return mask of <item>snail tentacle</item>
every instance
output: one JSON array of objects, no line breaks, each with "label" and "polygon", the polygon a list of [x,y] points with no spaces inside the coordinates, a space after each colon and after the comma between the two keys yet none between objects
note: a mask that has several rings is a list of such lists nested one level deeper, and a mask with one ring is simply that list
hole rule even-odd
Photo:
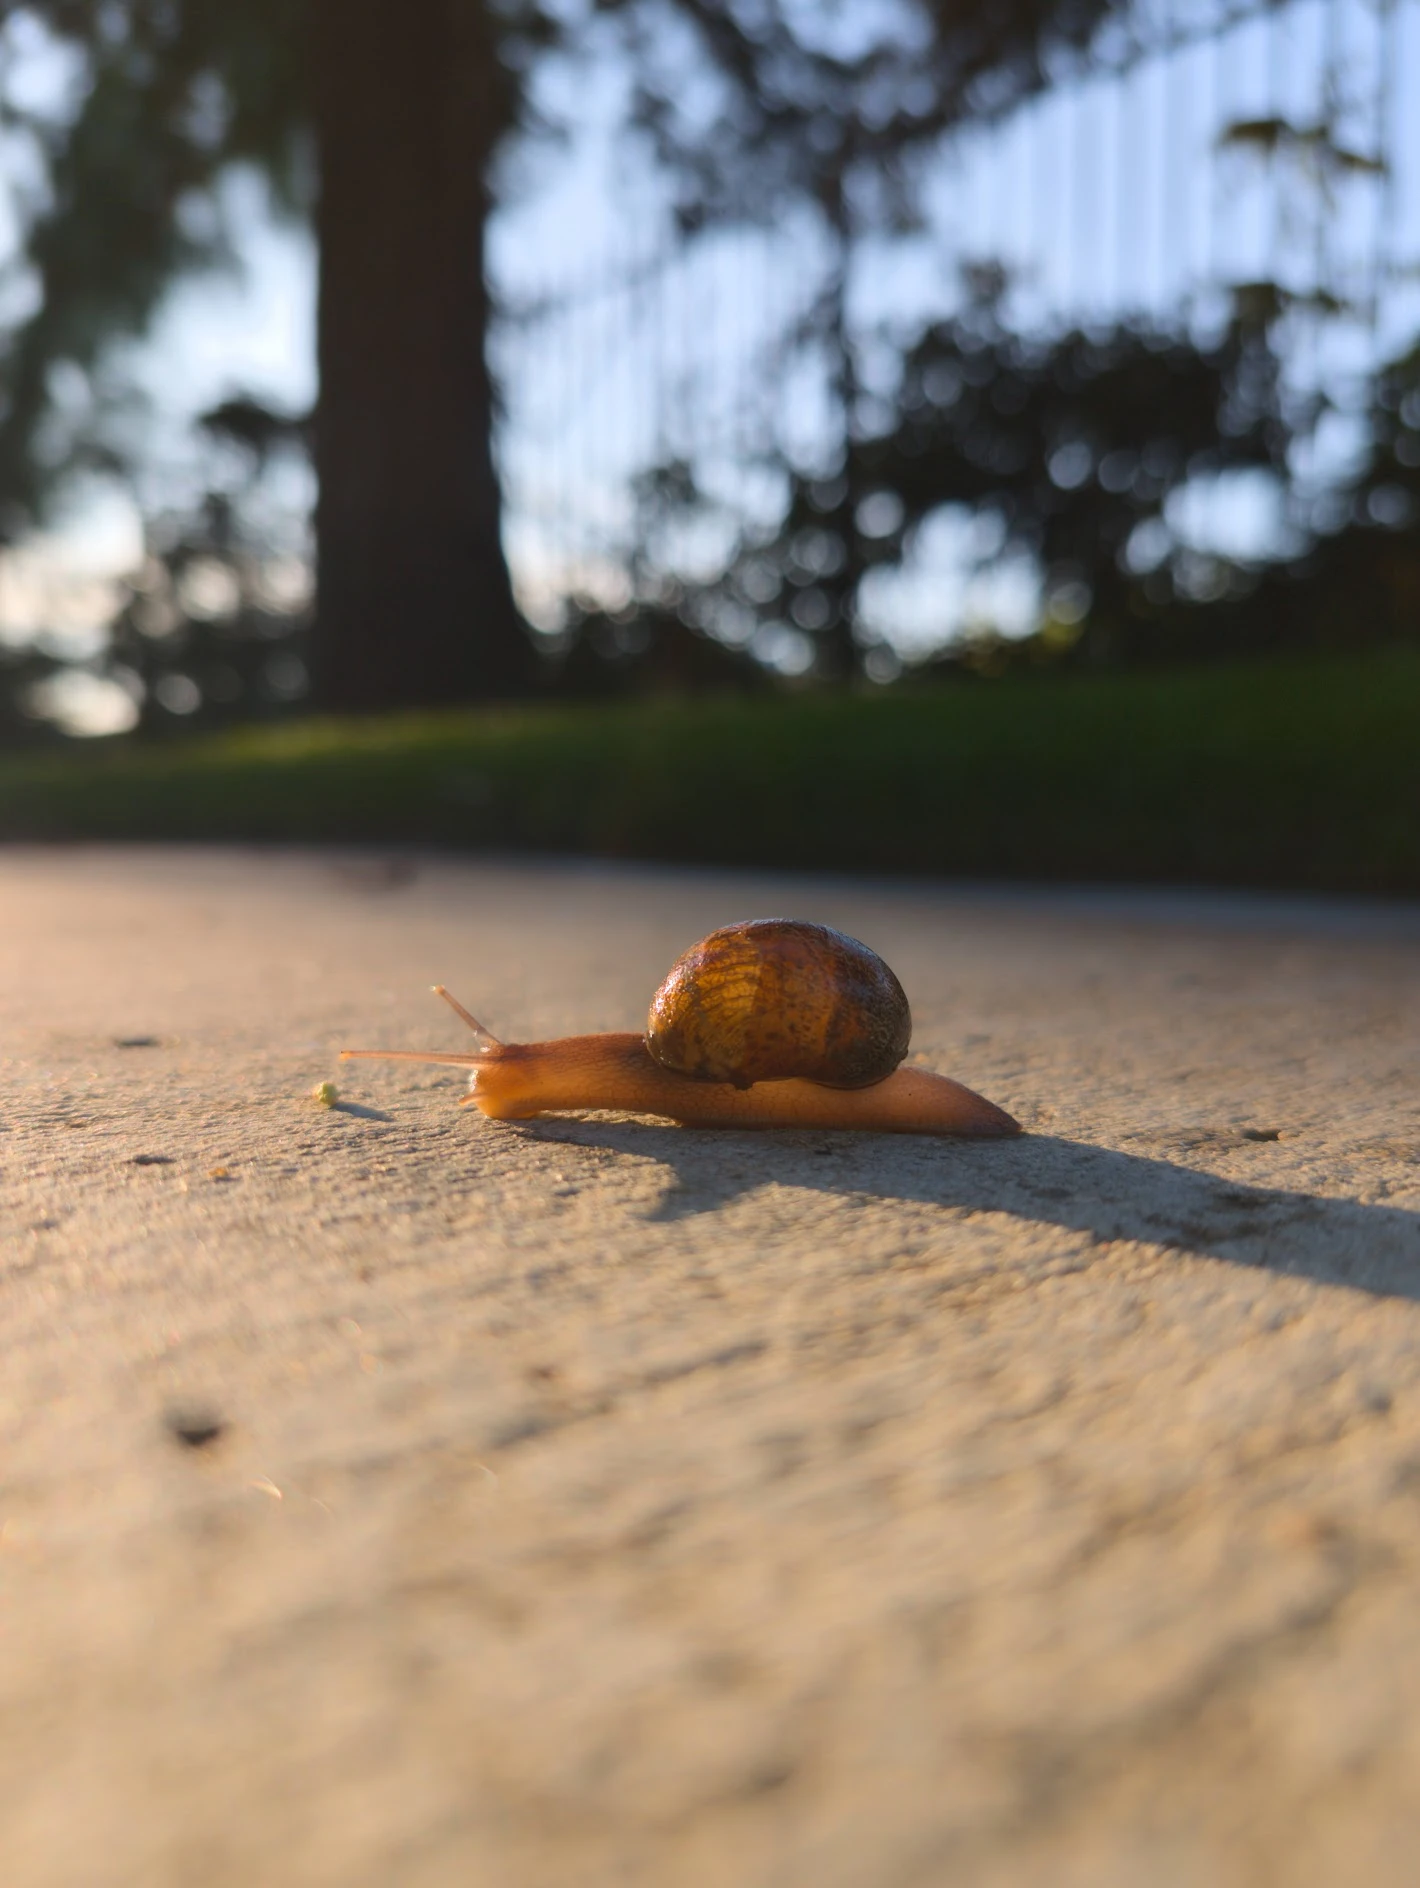
[{"label": "snail tentacle", "polygon": [[476,1066],[485,1054],[502,1049],[505,1045],[461,1004],[443,985],[431,985],[432,992],[441,997],[467,1025],[474,1035],[477,1047],[471,1052],[444,1052],[365,1050],[341,1050],[339,1059],[395,1059],[450,1064],[458,1066]]},{"label": "snail tentacle", "polygon": [[470,1067],[476,1067],[488,1052],[484,1050],[448,1052],[429,1051],[365,1049],[344,1049],[339,1052],[339,1059],[366,1059],[399,1060]]},{"label": "snail tentacle", "polygon": [[443,999],[466,1024],[474,1035],[481,1049],[502,1047],[501,1041],[476,1018],[441,983],[431,986],[434,993]]}]

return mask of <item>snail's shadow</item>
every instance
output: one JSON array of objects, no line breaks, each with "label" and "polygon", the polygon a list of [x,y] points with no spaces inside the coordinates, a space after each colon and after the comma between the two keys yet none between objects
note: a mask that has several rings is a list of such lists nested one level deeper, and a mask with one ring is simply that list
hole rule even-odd
[{"label": "snail's shadow", "polygon": [[326,1104],[331,1112],[353,1118],[388,1123],[394,1122],[395,1117],[388,1112],[360,1103],[343,1100],[336,1100]]},{"label": "snail's shadow", "polygon": [[[799,1132],[764,1134],[710,1132],[585,1118],[544,1118],[520,1129],[542,1140],[614,1150],[658,1161],[668,1172],[668,1186],[651,1218],[670,1222],[714,1210],[763,1185],[777,1183],[851,1197],[912,1202],[976,1212],[994,1212],[1087,1234],[1100,1242],[1122,1240],[1161,1245],[1380,1295],[1420,1300],[1420,1212],[1238,1182],[1171,1161],[1099,1148],[1046,1134],[982,1142]],[[1223,1133],[1213,1139],[1241,1148],[1248,1136]]]}]

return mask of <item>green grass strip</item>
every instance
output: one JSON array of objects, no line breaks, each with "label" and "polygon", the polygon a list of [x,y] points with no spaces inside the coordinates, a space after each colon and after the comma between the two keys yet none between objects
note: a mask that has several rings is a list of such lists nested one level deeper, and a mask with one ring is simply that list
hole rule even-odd
[{"label": "green grass strip", "polygon": [[1182,672],[1007,679],[915,692],[518,708],[272,726],[186,741],[0,757],[0,837],[12,839],[142,839],[393,842],[675,861],[900,874],[1205,883],[1412,895],[1420,892],[1420,652],[1394,651]]}]

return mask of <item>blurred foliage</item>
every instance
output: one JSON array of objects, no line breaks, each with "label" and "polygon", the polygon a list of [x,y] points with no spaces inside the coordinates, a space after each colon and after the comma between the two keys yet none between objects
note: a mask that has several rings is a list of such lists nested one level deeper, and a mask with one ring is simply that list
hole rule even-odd
[{"label": "blurred foliage", "polygon": [[[1269,567],[1199,553],[1170,524],[1170,506],[1191,480],[1252,469],[1286,480],[1295,429],[1268,336],[1293,302],[1272,282],[1246,285],[1232,327],[1211,342],[1141,325],[1028,339],[1003,326],[1004,275],[980,264],[963,310],[907,347],[891,408],[862,398],[846,310],[850,248],[863,232],[915,229],[922,164],[951,125],[1004,112],[1078,64],[1124,20],[1125,0],[906,0],[896,9],[808,8],[779,0],[592,0],[582,9],[531,0],[488,0],[499,52],[489,96],[500,128],[532,127],[535,63],[553,48],[574,56],[611,31],[632,60],[635,124],[672,181],[683,231],[730,219],[772,221],[794,203],[814,206],[837,256],[792,345],[821,351],[843,425],[840,462],[813,471],[782,461],[786,509],[773,534],[744,538],[719,577],[683,588],[652,572],[634,609],[611,614],[574,601],[562,633],[543,645],[541,688],[580,697],[764,689],[774,670],[840,678],[878,654],[865,645],[864,584],[906,557],[944,506],[974,520],[983,561],[1019,557],[1038,567],[1046,606],[1039,634],[1011,644],[988,630],[932,667],[980,673],[1413,635],[1420,618],[1420,379],[1413,354],[1379,376],[1369,408],[1370,452],[1347,490],[1293,503],[1294,551]],[[0,344],[0,544],[29,528],[55,486],[85,466],[124,479],[142,440],[110,421],[122,391],[105,379],[114,343],[142,332],[177,276],[231,259],[219,185],[233,164],[258,165],[291,215],[309,215],[316,173],[306,6],[271,0],[31,0],[0,15],[35,19],[82,57],[72,111],[5,108],[4,125],[43,155],[44,189],[31,203],[25,247],[32,305]],[[209,493],[186,518],[149,520],[149,555],[115,622],[111,648],[91,666],[132,693],[147,733],[288,713],[302,703],[307,607],[272,593],[271,556],[240,490]],[[213,437],[245,448],[256,480],[273,454],[310,448],[311,424],[235,395],[203,420]],[[1257,118],[1228,128],[1232,145],[1352,171],[1361,161],[1324,127]],[[0,662],[0,735],[14,739],[55,658],[36,653]],[[688,466],[669,465],[650,483],[649,523],[711,504]]]},{"label": "blurred foliage", "polygon": [[298,40],[292,34],[292,8],[280,0],[40,0],[10,12],[35,16],[60,40],[84,51],[83,95],[70,123],[6,102],[3,129],[29,136],[45,160],[45,193],[30,222],[24,247],[35,290],[33,311],[9,335],[3,354],[5,396],[0,412],[0,540],[14,537],[34,516],[53,481],[85,466],[121,472],[122,454],[100,429],[47,442],[42,435],[60,367],[90,380],[115,342],[144,331],[175,276],[231,259],[214,189],[223,170],[242,161],[260,164],[288,208],[305,210],[310,191],[310,151],[303,139]]},{"label": "blurred foliage", "polygon": [[875,561],[900,553],[904,535],[941,504],[958,504],[999,519],[1001,541],[1039,557],[1048,588],[1084,581],[1096,605],[1113,614],[1128,583],[1125,554],[1144,526],[1162,520],[1167,500],[1191,479],[1251,466],[1285,474],[1289,432],[1280,401],[1278,364],[1262,331],[1237,323],[1213,345],[1194,345],[1181,332],[1126,326],[1093,336],[1078,331],[1038,344],[968,318],[932,328],[906,355],[898,424],[891,431],[860,442],[853,454],[855,482],[866,494],[889,491],[901,507],[902,524],[871,541]]},{"label": "blurred foliage", "polygon": [[128,686],[138,705],[140,733],[161,733],[268,718],[304,701],[310,690],[304,647],[308,630],[304,567],[292,559],[278,559],[245,532],[239,510],[226,495],[211,494],[195,517],[157,521],[150,531],[150,551],[114,621],[103,671]]},{"label": "blurred foliage", "polygon": [[[114,343],[142,334],[177,276],[232,261],[220,184],[234,164],[259,167],[290,214],[309,215],[319,162],[311,25],[325,16],[282,0],[32,0],[0,9],[0,22],[35,22],[79,59],[71,101],[39,110],[5,97],[2,128],[39,157],[43,183],[25,204],[23,313],[0,343],[0,545],[32,527],[50,494],[81,469],[123,480],[142,456],[141,430],[132,425],[131,394],[112,373]],[[581,10],[538,0],[444,0],[454,16],[491,23],[496,54],[475,85],[479,111],[493,115],[486,142],[537,117],[527,76],[550,47],[582,53],[611,25],[634,63],[637,124],[676,176],[681,224],[688,230],[718,218],[772,217],[791,196],[818,203],[840,225],[850,176],[865,187],[876,177],[880,214],[911,220],[898,160],[967,113],[997,110],[1047,82],[1052,59],[1085,46],[1122,0],[908,0],[870,33],[846,9],[810,10],[765,0],[596,0]],[[688,56],[717,98],[713,112],[697,118],[683,77]],[[129,672],[147,675],[155,651],[127,638]],[[252,401],[234,400],[229,420],[260,421]],[[181,633],[192,646],[209,633],[190,626]],[[232,666],[215,654],[203,664],[214,673]],[[496,520],[479,538],[497,546]],[[445,75],[430,72],[431,97]]]},{"label": "blurred foliage", "polygon": [[[1036,633],[1012,640],[988,623],[926,663],[927,674],[1212,657],[1268,650],[1414,640],[1420,637],[1420,349],[1385,368],[1371,388],[1364,421],[1370,443],[1346,484],[1303,493],[1289,468],[1296,429],[1266,326],[1241,315],[1214,343],[1197,345],[1181,332],[1134,325],[1043,340],[1008,334],[988,308],[932,327],[905,355],[891,426],[850,439],[839,468],[826,478],[786,468],[787,506],[773,532],[743,537],[722,573],[693,591],[682,608],[690,620],[739,644],[770,651],[787,636],[798,638],[797,669],[822,670],[818,642],[847,623],[875,672],[870,631],[863,626],[862,583],[874,573],[910,563],[919,533],[944,510],[971,521],[981,570],[1020,558],[1040,576],[1042,615]],[[1249,470],[1274,480],[1288,541],[1249,558],[1200,549],[1179,529],[1174,502],[1194,483]],[[666,467],[656,488],[666,518],[712,505],[683,463]]]},{"label": "blurred foliage", "polygon": [[[1032,342],[1004,331],[988,306],[932,328],[906,353],[892,427],[850,440],[840,469],[827,479],[788,471],[788,507],[774,535],[742,544],[723,575],[700,592],[691,606],[696,620],[745,639],[747,618],[762,631],[788,626],[812,641],[861,616],[858,589],[868,572],[900,563],[923,523],[944,507],[958,507],[982,525],[983,562],[1027,555],[1039,568],[1057,632],[1086,619],[1097,649],[1159,584],[1131,569],[1128,556],[1150,537],[1169,542],[1163,519],[1168,500],[1191,479],[1231,469],[1263,468],[1284,476],[1289,435],[1279,391],[1278,365],[1261,330],[1237,323],[1211,347],[1197,347],[1179,333],[1132,327]],[[683,509],[704,502],[684,467],[674,467],[663,482],[665,504]]]},{"label": "blurred foliage", "polygon": [[31,709],[46,685],[51,683],[60,666],[58,659],[37,647],[12,648],[0,645],[0,748],[30,747],[59,740],[58,729]]},{"label": "blurred foliage", "polygon": [[[28,143],[42,161],[43,185],[29,203],[23,264],[32,281],[31,307],[0,343],[5,389],[0,405],[0,543],[30,524],[56,483],[87,467],[120,475],[127,469],[126,447],[105,431],[101,374],[116,343],[143,333],[176,278],[235,262],[231,234],[224,226],[219,185],[233,166],[254,165],[267,177],[277,207],[304,221],[311,213],[317,185],[306,5],[290,0],[14,0],[0,7],[0,24],[29,18],[81,59],[77,103],[67,110],[21,106],[5,94],[0,128]],[[517,119],[521,72],[557,32],[552,10],[536,0],[509,0],[494,7],[501,36],[501,113],[507,125]],[[46,438],[46,422],[54,419],[56,377],[83,375],[89,397],[80,426]]]},{"label": "blurred foliage", "polygon": [[1374,153],[1356,150],[1341,141],[1335,123],[1324,119],[1302,124],[1277,115],[1235,120],[1227,125],[1218,139],[1221,148],[1249,151],[1269,159],[1284,156],[1303,161],[1327,186],[1336,176],[1357,175],[1384,176],[1386,162]]},{"label": "blurred foliage", "polygon": [[[84,465],[121,473],[124,449],[99,424],[45,440],[59,368],[88,378],[93,420],[103,403],[91,381],[115,342],[143,332],[175,277],[232,260],[217,185],[234,164],[259,166],[289,213],[308,216],[317,182],[306,5],[287,0],[28,0],[0,8],[0,22],[29,17],[83,57],[77,108],[58,115],[4,101],[0,127],[28,138],[43,160],[45,182],[24,237],[34,305],[3,342],[4,398],[0,406],[0,541],[25,527],[55,480]],[[819,193],[838,144],[876,162],[985,103],[996,109],[1045,81],[1050,48],[1083,45],[1122,0],[910,0],[886,36],[863,44],[851,29],[840,47],[804,9],[767,0],[599,0],[583,11],[534,0],[487,0],[498,43],[497,84],[483,89],[504,127],[531,123],[526,76],[547,48],[585,49],[588,36],[615,15],[637,74],[637,116],[680,179],[683,221],[772,212],[788,193]],[[707,124],[686,116],[683,58],[689,45],[722,89],[729,114]],[[473,9],[480,0],[446,0]]]},{"label": "blurred foliage", "polygon": [[788,200],[816,201],[835,223],[844,215],[846,190],[862,192],[861,209],[879,227],[915,224],[907,163],[958,122],[1003,114],[1077,65],[1107,27],[1126,18],[1129,0],[904,0],[895,8],[809,7],[768,0],[598,0],[598,12],[617,17],[635,77],[634,117],[678,187],[678,213],[687,229],[720,219],[774,218]]},{"label": "blurred foliage", "polygon": [[584,599],[571,605],[562,629],[554,636],[542,637],[540,692],[577,700],[609,700],[637,696],[683,696],[699,694],[764,694],[774,686],[770,672],[747,652],[701,632],[666,602],[635,604],[619,611],[607,611]]},{"label": "blurred foliage", "polygon": [[[677,214],[686,232],[723,219],[778,225],[788,206],[812,206],[828,258],[825,274],[792,339],[801,357],[818,356],[846,452],[852,447],[859,394],[858,353],[848,313],[854,253],[861,240],[922,232],[921,188],[946,131],[964,121],[997,117],[1069,74],[1127,17],[1129,0],[908,0],[896,9],[806,8],[764,0],[607,1],[623,25],[637,80],[633,114],[675,187]],[[850,610],[838,608],[814,625],[812,649],[816,677],[841,682],[857,672],[862,658]],[[842,555],[835,587],[854,597],[868,566],[858,560],[851,467],[830,510],[829,527]],[[796,630],[780,628],[760,636],[779,668],[795,668],[802,647]],[[707,76],[709,83],[686,85],[687,68]],[[806,596],[799,608],[818,611]]]}]

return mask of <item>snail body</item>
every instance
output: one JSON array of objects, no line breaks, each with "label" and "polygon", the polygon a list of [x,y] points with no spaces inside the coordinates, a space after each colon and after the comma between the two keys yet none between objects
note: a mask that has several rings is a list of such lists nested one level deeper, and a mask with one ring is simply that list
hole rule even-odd
[{"label": "snail body", "polygon": [[902,987],[888,966],[867,947],[825,926],[775,918],[730,926],[714,933],[679,958],[652,999],[646,1034],[610,1033],[527,1044],[501,1044],[439,985],[434,987],[479,1037],[471,1052],[347,1050],[342,1056],[418,1060],[471,1068],[469,1102],[491,1118],[519,1119],[550,1111],[609,1109],[661,1115],[689,1125],[818,1127],[982,1136],[1014,1135],[1020,1127],[1006,1112],[957,1082],[921,1069],[900,1067],[910,1039],[911,1017]]}]

